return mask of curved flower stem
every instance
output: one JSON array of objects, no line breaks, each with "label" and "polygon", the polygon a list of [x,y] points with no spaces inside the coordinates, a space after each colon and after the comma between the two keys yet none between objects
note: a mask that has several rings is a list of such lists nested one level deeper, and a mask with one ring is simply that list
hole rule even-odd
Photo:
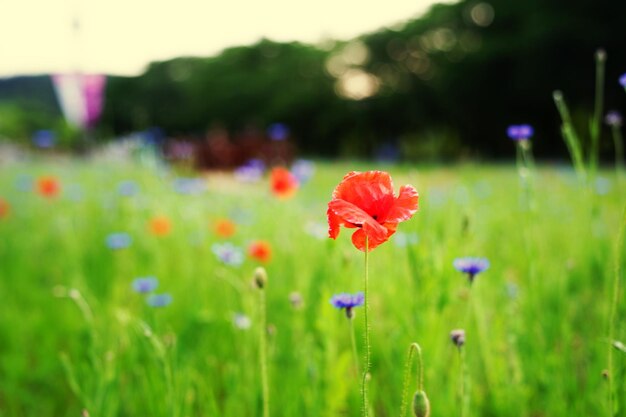
[{"label": "curved flower stem", "polygon": [[613,383],[614,378],[613,371],[613,344],[615,336],[615,321],[620,291],[620,277],[622,273],[622,264],[623,244],[626,226],[626,207],[625,207],[619,227],[618,238],[616,244],[614,278],[613,283],[612,298],[610,307],[609,326],[609,343],[607,360],[608,380],[608,397],[609,417],[613,417],[615,408],[614,402]]},{"label": "curved flower stem", "polygon": [[368,285],[369,239],[366,235],[365,242],[365,262],[364,285],[364,312],[365,330],[364,334],[365,344],[365,362],[362,377],[361,391],[362,399],[362,416],[367,417],[368,415],[367,383],[370,370],[370,339],[369,330],[370,332],[368,317],[369,306]]},{"label": "curved flower stem", "polygon": [[353,318],[349,318],[350,328],[351,344],[355,370],[355,372],[357,376],[357,379],[360,373],[359,368],[359,364],[357,347],[356,342],[354,325]]},{"label": "curved flower stem", "polygon": [[418,368],[417,387],[418,391],[423,391],[423,365],[421,349],[419,344],[413,342],[409,347],[407,359],[405,365],[404,380],[403,384],[402,399],[400,413],[400,417],[404,417],[406,415],[407,401],[408,388],[410,375],[411,365],[412,356],[414,351],[417,351]]}]

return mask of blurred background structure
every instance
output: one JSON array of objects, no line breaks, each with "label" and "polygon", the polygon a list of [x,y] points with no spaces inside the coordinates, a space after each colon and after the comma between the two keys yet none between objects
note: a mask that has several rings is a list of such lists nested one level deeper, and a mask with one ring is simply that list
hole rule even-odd
[{"label": "blurred background structure", "polygon": [[[626,96],[617,79],[626,69],[625,5],[619,0],[553,2],[534,0],[521,2],[464,0],[450,4],[436,4],[418,17],[350,39],[328,40],[320,43],[282,42],[263,39],[253,44],[231,47],[211,56],[181,57],[151,64],[140,75],[74,76],[29,75],[0,79],[0,137],[14,142],[40,145],[42,130],[49,133],[44,143],[71,149],[83,147],[85,134],[96,143],[136,132],[158,132],[157,139],[175,150],[190,146],[203,166],[231,165],[228,161],[213,163],[211,149],[221,148],[234,165],[243,161],[242,143],[273,147],[289,136],[289,148],[279,150],[287,155],[297,151],[308,156],[336,157],[341,156],[413,160],[448,160],[466,157],[511,158],[515,149],[506,141],[506,126],[524,122],[535,126],[535,154],[544,158],[568,158],[559,130],[559,118],[551,97],[555,88],[563,91],[571,106],[575,122],[585,131],[593,107],[595,51],[602,47],[608,54],[605,91],[606,109],[626,110]],[[605,158],[613,157],[607,127],[600,146]],[[83,114],[72,112],[70,103],[82,102]],[[285,132],[272,136],[272,126],[283,126]],[[80,36],[80,23],[74,24],[74,33]]]}]

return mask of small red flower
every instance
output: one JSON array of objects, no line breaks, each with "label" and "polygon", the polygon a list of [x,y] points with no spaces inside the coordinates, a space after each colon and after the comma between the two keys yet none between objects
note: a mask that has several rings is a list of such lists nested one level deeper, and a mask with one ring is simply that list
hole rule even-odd
[{"label": "small red flower", "polygon": [[266,263],[270,261],[272,256],[272,252],[271,247],[269,243],[265,241],[259,240],[260,241],[255,241],[250,244],[248,249],[248,253],[250,257],[254,259],[263,263]]},{"label": "small red flower", "polygon": [[230,237],[234,235],[236,231],[236,226],[233,222],[228,219],[219,219],[214,226],[214,231],[219,237],[226,238]]},{"label": "small red flower", "polygon": [[55,177],[49,176],[44,176],[37,179],[36,185],[36,189],[39,194],[45,197],[50,198],[56,197],[60,191],[60,183]]},{"label": "small red flower", "polygon": [[156,236],[164,236],[168,235],[171,231],[171,222],[167,217],[163,216],[158,216],[151,219],[149,223],[149,229],[152,234]]},{"label": "small red flower", "polygon": [[0,219],[4,218],[8,216],[10,212],[10,207],[9,203],[5,200],[0,198]]},{"label": "small red flower", "polygon": [[357,228],[352,237],[352,242],[357,249],[365,252],[365,241],[367,236],[369,251],[386,241],[395,233],[398,223],[410,219],[418,208],[418,194],[414,187],[410,185],[401,186],[398,197],[394,195],[392,179],[388,173],[380,171],[369,171],[367,172],[351,172],[347,174],[333,192],[331,200],[328,205],[327,213],[329,226],[329,237],[335,240],[339,233],[342,225],[347,228]]},{"label": "small red flower", "polygon": [[288,198],[294,195],[298,188],[299,184],[295,176],[288,170],[282,167],[276,167],[272,169],[270,176],[272,193],[279,198]]}]

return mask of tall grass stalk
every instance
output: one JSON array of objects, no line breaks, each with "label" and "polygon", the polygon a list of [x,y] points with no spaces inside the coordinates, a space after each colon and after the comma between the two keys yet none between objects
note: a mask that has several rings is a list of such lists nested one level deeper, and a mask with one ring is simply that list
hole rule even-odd
[{"label": "tall grass stalk", "polygon": [[557,90],[553,92],[553,99],[562,120],[561,131],[563,137],[566,144],[579,180],[583,183],[587,178],[587,173],[584,162],[581,143],[580,139],[573,125],[568,107],[561,91]]},{"label": "tall grass stalk", "polygon": [[596,68],[595,89],[594,110],[594,114],[590,124],[590,132],[591,144],[589,158],[589,169],[591,177],[595,177],[595,173],[597,172],[599,156],[599,143],[601,131],[601,126],[603,114],[604,84],[605,72],[606,52],[601,49],[595,53]]},{"label": "tall grass stalk", "polygon": [[626,206],[622,216],[615,248],[615,261],[614,276],[611,297],[609,320],[609,330],[608,328],[609,341],[607,359],[608,381],[608,403],[609,417],[613,417],[616,411],[614,391],[614,379],[613,354],[615,334],[615,321],[617,313],[617,309],[620,293],[620,283],[622,271],[622,267],[624,247],[624,235],[626,227]]},{"label": "tall grass stalk", "polygon": [[618,124],[612,124],[611,127],[612,136],[614,145],[615,159],[615,163],[616,173],[619,180],[623,174],[624,166],[624,156],[623,139],[621,131],[621,126]]}]

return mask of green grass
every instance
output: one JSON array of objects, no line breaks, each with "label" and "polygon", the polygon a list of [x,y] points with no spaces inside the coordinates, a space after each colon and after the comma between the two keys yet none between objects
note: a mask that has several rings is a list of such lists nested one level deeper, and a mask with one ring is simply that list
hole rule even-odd
[{"label": "green grass", "polygon": [[[229,241],[244,248],[252,239],[266,239],[273,247],[273,258],[267,265],[267,318],[273,331],[268,336],[271,416],[360,416],[359,378],[354,369],[349,326],[344,314],[329,305],[333,293],[362,291],[363,254],[350,245],[349,231],[343,230],[336,242],[309,234],[310,224],[325,228],[325,210],[332,191],[347,171],[379,168],[390,172],[397,187],[410,182],[420,193],[420,211],[409,221],[399,225],[399,232],[419,235],[419,243],[399,247],[395,237],[370,253],[370,285],[372,357],[371,400],[376,417],[399,415],[404,367],[408,345],[417,341],[423,349],[425,387],[435,416],[459,416],[459,355],[449,339],[450,329],[465,328],[471,416],[608,416],[606,384],[601,372],[607,367],[608,325],[617,233],[626,196],[626,187],[606,171],[611,187],[607,194],[579,185],[572,169],[541,165],[535,181],[536,212],[528,213],[515,167],[466,165],[433,167],[319,163],[315,176],[290,201],[272,199],[267,183],[240,185],[227,175],[207,176],[207,192],[183,196],[172,191],[173,173],[158,174],[147,168],[70,160],[60,163],[33,161],[3,167],[0,173],[0,197],[10,201],[12,213],[0,221],[0,416],[77,416],[86,408],[92,417],[121,416],[259,416],[262,409],[258,337],[258,291],[250,284],[257,262],[247,258],[239,268],[222,265],[210,249],[219,239],[209,227],[217,218],[237,216],[238,231]],[[172,293],[174,302],[166,308],[152,309],[130,288],[134,277],[152,275],[160,279],[159,291]],[[52,201],[14,186],[20,176],[57,175],[65,192]],[[469,284],[451,265],[460,256],[485,256],[492,267],[475,278],[469,308]],[[613,358],[618,415],[626,417],[626,355],[616,350]],[[151,236],[145,224],[154,215],[169,216],[173,233],[164,237]],[[107,234],[121,230],[130,234],[134,241],[128,249],[112,251],[104,244]],[[615,327],[616,340],[626,341],[626,304],[622,293]],[[116,190],[120,180],[135,179],[142,190],[135,197],[120,197]],[[247,314],[253,322],[249,330],[238,329],[232,324],[235,312]],[[355,321],[359,352],[362,357],[363,313],[357,307]],[[288,299],[293,290],[303,295],[304,308],[294,309]]]}]

